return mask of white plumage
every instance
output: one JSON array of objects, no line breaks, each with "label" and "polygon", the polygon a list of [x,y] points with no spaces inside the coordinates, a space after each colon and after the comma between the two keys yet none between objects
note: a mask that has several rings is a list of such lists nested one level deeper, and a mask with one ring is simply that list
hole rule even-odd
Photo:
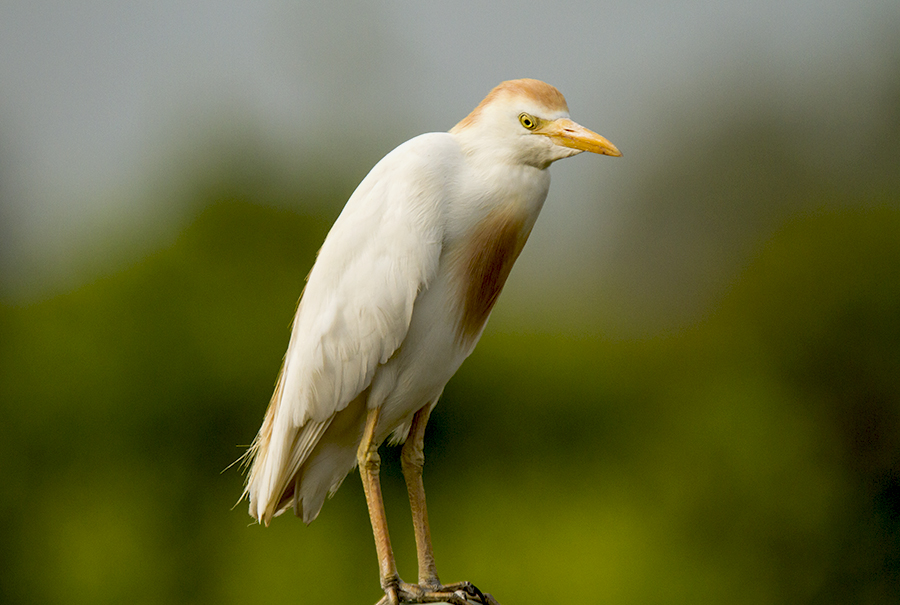
[{"label": "white plumage", "polygon": [[[292,507],[308,524],[318,515],[327,494],[336,489],[349,471],[392,433],[397,442],[405,441],[415,414],[423,409],[423,425],[444,387],[478,341],[490,310],[540,211],[549,188],[549,163],[585,150],[612,155],[620,154],[608,141],[569,120],[564,98],[554,87],[534,80],[515,80],[500,84],[472,113],[449,132],[424,134],[399,146],[382,159],[360,183],[324,241],[299,304],[281,374],[261,430],[248,453],[252,464],[246,487],[251,516],[267,526],[272,517]],[[415,600],[408,594],[385,588],[387,601]],[[373,423],[370,443],[362,443],[368,420]],[[379,540],[373,502],[370,497],[370,510]],[[433,568],[425,579],[437,584]]]}]

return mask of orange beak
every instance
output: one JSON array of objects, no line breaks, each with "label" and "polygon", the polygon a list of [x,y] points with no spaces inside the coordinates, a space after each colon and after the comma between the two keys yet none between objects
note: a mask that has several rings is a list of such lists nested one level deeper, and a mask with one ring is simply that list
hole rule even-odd
[{"label": "orange beak", "polygon": [[534,132],[548,136],[557,145],[609,156],[618,157],[623,154],[610,142],[602,136],[566,118],[559,118],[551,122]]}]

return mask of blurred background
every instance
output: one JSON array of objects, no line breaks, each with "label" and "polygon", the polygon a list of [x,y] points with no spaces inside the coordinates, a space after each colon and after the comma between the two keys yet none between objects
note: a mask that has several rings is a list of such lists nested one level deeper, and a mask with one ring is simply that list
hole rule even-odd
[{"label": "blurred background", "polygon": [[[36,0],[0,6],[0,383],[0,600],[4,603],[373,603],[380,597],[375,554],[362,492],[354,473],[311,526],[285,515],[267,529],[249,524],[236,460],[256,433],[276,378],[296,301],[319,244],[351,191],[380,156],[417,133],[451,128],[500,80],[534,76],[562,89],[575,120],[607,137],[625,153],[622,160],[583,156],[554,165],[550,197],[478,348],[450,384],[428,427],[425,477],[439,570],[444,581],[471,580],[508,605],[548,602],[665,603],[897,603],[900,583],[900,4],[892,0],[560,2],[549,4],[458,2],[65,2]],[[396,452],[385,450],[384,490],[401,576],[415,579],[414,544]]]}]

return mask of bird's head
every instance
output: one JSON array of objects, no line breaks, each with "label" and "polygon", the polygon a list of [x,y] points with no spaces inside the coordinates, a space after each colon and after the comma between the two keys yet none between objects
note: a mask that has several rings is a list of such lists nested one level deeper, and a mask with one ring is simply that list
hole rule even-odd
[{"label": "bird's head", "polygon": [[476,108],[450,131],[461,139],[465,146],[480,153],[489,153],[543,169],[553,162],[585,151],[612,156],[621,156],[619,150],[602,136],[570,120],[565,98],[555,87],[535,79],[520,79],[503,82],[492,90]]}]

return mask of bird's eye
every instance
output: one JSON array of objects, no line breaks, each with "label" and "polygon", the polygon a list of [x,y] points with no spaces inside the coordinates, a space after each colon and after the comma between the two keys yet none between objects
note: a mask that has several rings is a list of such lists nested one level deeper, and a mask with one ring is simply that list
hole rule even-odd
[{"label": "bird's eye", "polygon": [[519,116],[519,120],[521,125],[525,128],[529,130],[534,130],[538,124],[536,119],[532,116],[527,113],[522,112]]}]

